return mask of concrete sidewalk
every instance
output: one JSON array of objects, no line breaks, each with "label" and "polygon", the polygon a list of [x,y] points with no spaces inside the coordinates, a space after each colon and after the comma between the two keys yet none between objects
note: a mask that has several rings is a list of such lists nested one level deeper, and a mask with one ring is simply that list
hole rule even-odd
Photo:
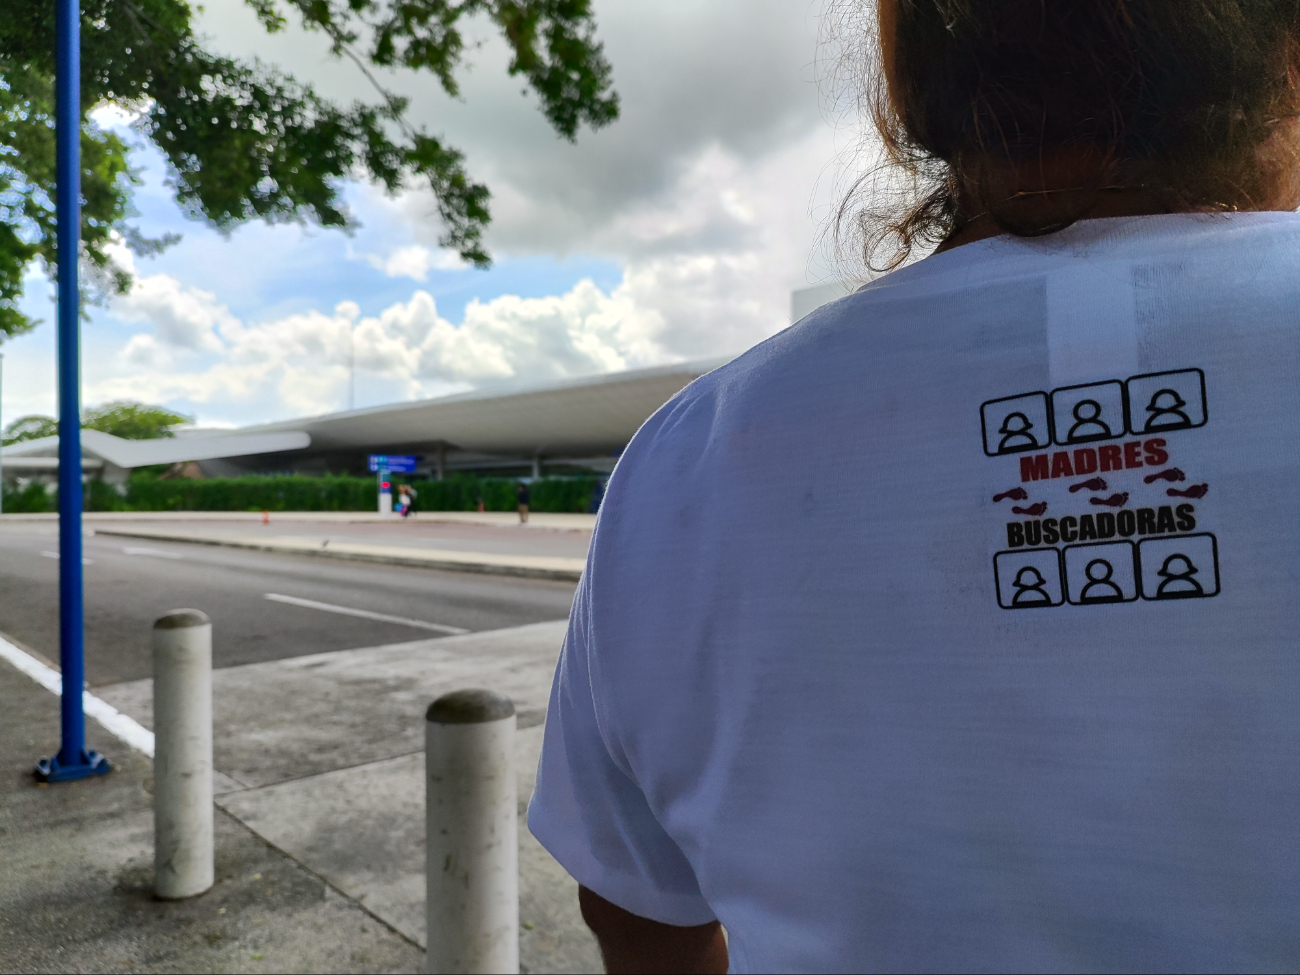
[{"label": "concrete sidewalk", "polygon": [[423,951],[221,809],[216,816],[216,886],[206,894],[184,902],[163,902],[152,899],[152,762],[131,751],[90,720],[87,725],[89,745],[113,757],[114,770],[110,775],[57,786],[37,786],[31,774],[32,761],[56,748],[59,738],[58,699],[0,660],[0,886],[0,971],[18,972],[422,972]]},{"label": "concrete sidewalk", "polygon": [[[423,710],[432,699],[450,689],[482,685],[512,696],[519,710],[521,960],[524,972],[600,971],[599,954],[577,911],[576,885],[525,830],[522,817],[533,783],[551,677],[565,623],[555,622],[464,636],[329,653],[218,670],[214,673],[215,763],[218,770],[218,886],[195,900],[171,905],[150,899],[152,824],[147,791],[151,764],[89,722],[91,744],[108,754],[118,768],[106,778],[43,788],[31,781],[30,762],[56,744],[58,699],[0,661],[0,740],[5,741],[0,818],[0,969],[31,971],[415,971],[424,963]],[[96,689],[96,696],[150,728],[152,683],[145,679]]]},{"label": "concrete sidewalk", "polygon": [[[263,515],[257,511],[247,512],[168,511],[164,512],[86,512],[82,519],[89,523],[107,523],[125,521],[144,521],[164,523],[179,521],[199,521],[261,523]],[[405,521],[410,524],[438,523],[519,526],[518,514],[512,512],[460,512],[418,511]],[[364,524],[371,523],[402,524],[404,519],[396,515],[382,515],[371,512],[286,512],[269,513],[270,523],[311,521]],[[597,516],[590,514],[532,512],[525,529],[592,531]],[[58,515],[54,513],[0,513],[0,524],[10,521],[57,521]]]},{"label": "concrete sidewalk", "polygon": [[261,551],[413,567],[568,581],[578,581],[585,565],[585,559],[557,556],[496,553],[390,545],[363,544],[287,536],[232,535],[220,533],[96,525],[94,532],[98,535],[221,546]]}]

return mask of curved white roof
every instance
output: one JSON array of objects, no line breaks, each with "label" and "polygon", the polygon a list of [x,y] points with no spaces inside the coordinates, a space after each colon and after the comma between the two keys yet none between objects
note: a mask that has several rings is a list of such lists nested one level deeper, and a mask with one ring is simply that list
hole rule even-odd
[{"label": "curved white roof", "polygon": [[[96,430],[84,429],[80,432],[84,467],[94,467],[104,462],[123,468],[128,468],[217,458],[299,450],[310,446],[311,437],[300,431],[290,431],[249,434],[239,431],[143,440],[129,440]],[[19,443],[3,448],[3,462],[11,468],[36,471],[57,469],[58,437],[54,436]]]},{"label": "curved white roof", "polygon": [[357,450],[399,452],[442,445],[468,453],[519,456],[597,456],[621,449],[652,413],[693,380],[730,360],[722,358],[597,375],[544,384],[493,387],[450,396],[241,428],[239,434],[261,434],[294,430],[309,434],[312,452]]},{"label": "curved white roof", "polygon": [[[650,415],[690,382],[728,361],[725,357],[578,378],[551,383],[493,387],[450,396],[250,426],[234,430],[181,430],[176,437],[156,440],[127,440],[97,431],[83,429],[81,438],[86,467],[102,461],[120,468],[273,454],[283,461],[286,455],[350,452],[425,453],[440,446],[473,455],[575,457],[600,457],[621,450]],[[3,458],[13,469],[56,470],[57,436],[4,447]]]}]

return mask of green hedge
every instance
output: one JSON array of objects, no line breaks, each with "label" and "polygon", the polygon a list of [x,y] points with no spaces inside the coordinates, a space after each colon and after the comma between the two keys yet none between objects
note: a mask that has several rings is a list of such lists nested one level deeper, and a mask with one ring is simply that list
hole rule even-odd
[{"label": "green hedge", "polygon": [[[192,511],[374,511],[376,506],[376,481],[369,477],[326,476],[322,477],[297,476],[162,480],[133,476],[119,508],[112,507],[112,498],[96,499],[97,504],[89,510]],[[416,511],[475,511],[480,497],[487,511],[508,511],[516,509],[516,479],[455,476],[443,481],[405,479],[417,492]],[[537,512],[586,512],[598,479],[594,477],[544,478],[530,483],[530,507]],[[394,477],[394,488],[404,481]]]},{"label": "green hedge", "polygon": [[47,492],[43,485],[34,481],[21,489],[4,485],[2,503],[4,513],[43,513],[57,511],[56,496],[53,492]]},{"label": "green hedge", "polygon": [[[486,511],[513,511],[517,508],[516,480],[507,478],[480,478],[468,476],[453,476],[443,481],[407,481],[417,490],[416,510],[441,511],[476,511],[478,498],[482,498]],[[530,510],[538,512],[587,512],[598,478],[592,475],[562,478],[543,478],[530,482]]]},{"label": "green hedge", "polygon": [[[376,506],[376,481],[370,477],[326,476],[253,476],[230,478],[161,480],[151,474],[137,474],[129,480],[125,497],[105,482],[93,480],[86,484],[86,511],[374,511]],[[454,475],[443,482],[394,478],[393,484],[408,483],[417,490],[416,511],[475,511],[480,497],[487,511],[513,511],[516,507],[516,479]],[[537,512],[587,512],[598,478],[594,476],[542,478],[530,483],[530,509]],[[57,510],[57,493],[33,482],[21,490],[5,488],[3,499],[4,512],[51,512]]]},{"label": "green hedge", "polygon": [[[47,488],[39,482],[31,482],[21,489],[5,485],[3,491],[3,512],[8,513],[52,513],[58,510],[58,488]],[[84,509],[88,511],[113,511],[154,510],[133,507],[113,486],[98,480],[91,480],[84,484]]]},{"label": "green hedge", "polygon": [[155,477],[135,475],[129,480],[124,501],[124,510],[150,511],[357,511],[374,509],[375,483],[371,478],[332,476],[316,477],[288,476],[161,480]]},{"label": "green hedge", "polygon": [[[115,487],[100,480],[92,480],[85,483],[83,490],[84,510],[89,511],[126,511],[133,510],[126,500]],[[50,492],[51,502],[57,506],[57,488]]]}]

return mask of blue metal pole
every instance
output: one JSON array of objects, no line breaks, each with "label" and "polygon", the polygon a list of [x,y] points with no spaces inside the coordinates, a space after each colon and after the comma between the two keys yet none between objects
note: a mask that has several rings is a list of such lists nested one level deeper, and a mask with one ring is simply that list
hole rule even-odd
[{"label": "blue metal pole", "polygon": [[62,746],[56,758],[39,760],[34,774],[43,781],[64,781],[109,772],[109,763],[97,752],[86,750],[83,702],[84,672],[84,619],[82,533],[83,492],[81,476],[79,342],[80,311],[78,277],[80,229],[80,115],[79,0],[56,0],[56,99],[59,418],[60,612],[60,657],[62,676],[61,717]]}]

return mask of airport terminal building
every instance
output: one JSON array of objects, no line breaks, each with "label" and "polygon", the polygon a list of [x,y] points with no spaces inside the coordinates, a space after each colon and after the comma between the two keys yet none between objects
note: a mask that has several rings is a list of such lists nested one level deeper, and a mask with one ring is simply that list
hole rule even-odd
[{"label": "airport terminal building", "polygon": [[[497,385],[465,393],[224,430],[180,429],[172,439],[126,440],[96,431],[82,430],[83,468],[111,483],[124,483],[132,468],[162,464],[183,465],[188,476],[226,477],[247,474],[367,474],[370,454],[414,455],[418,458],[416,474],[439,478],[454,470],[521,477],[584,472],[608,473],[641,424],[686,385],[730,360],[731,356],[533,384]],[[57,436],[15,444],[0,455],[4,477],[53,479],[57,472]],[[797,321],[819,306],[847,294],[851,286],[832,282],[792,293],[791,321]]]},{"label": "airport terminal building", "polygon": [[[264,473],[367,474],[369,454],[401,454],[419,457],[416,474],[439,478],[455,470],[530,476],[581,471],[607,473],[641,424],[664,403],[693,380],[728,361],[710,359],[531,385],[499,386],[460,394],[225,430],[179,430],[174,438],[159,440],[126,440],[98,431],[82,430],[83,468],[111,483],[123,483],[132,468],[161,464],[185,464],[190,474],[214,477]],[[58,437],[23,442],[3,449],[3,475],[10,478],[53,478],[57,471]]]}]

